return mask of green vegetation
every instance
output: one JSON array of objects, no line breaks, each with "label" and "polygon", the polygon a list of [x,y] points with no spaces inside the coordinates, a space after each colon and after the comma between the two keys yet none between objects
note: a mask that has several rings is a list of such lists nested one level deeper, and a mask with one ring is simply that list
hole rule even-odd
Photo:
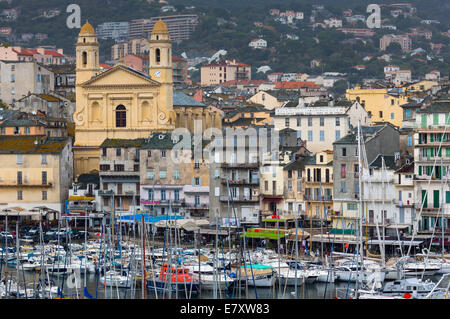
[{"label": "green vegetation", "polygon": [[[161,13],[158,1],[149,3],[145,0],[79,0],[83,23],[87,20],[95,26],[106,21],[130,21],[134,19],[173,14],[194,13],[199,15],[200,23],[190,40],[174,45],[174,53],[178,55],[185,51],[189,57],[211,55],[221,48],[228,51],[227,57],[252,65],[253,69],[253,78],[265,78],[264,73],[256,74],[256,69],[263,65],[269,65],[273,72],[291,72],[317,74],[324,72],[336,72],[347,73],[350,84],[368,77],[383,77],[383,67],[388,64],[396,64],[405,69],[411,69],[414,78],[435,69],[439,69],[444,76],[449,75],[450,65],[450,38],[440,33],[450,29],[450,22],[448,18],[450,4],[447,0],[409,1],[417,10],[416,16],[392,18],[389,8],[382,7],[383,24],[391,24],[397,26],[397,31],[378,29],[375,36],[371,38],[356,39],[339,31],[319,28],[313,29],[309,24],[313,6],[310,0],[289,0],[285,1],[273,0],[190,0],[188,4],[183,0],[170,0],[169,4],[177,9],[176,13],[171,12]],[[18,8],[20,12],[19,20],[12,22],[5,22],[1,25],[13,27],[13,31],[19,38],[22,33],[45,33],[49,35],[48,39],[42,42],[32,41],[27,46],[47,45],[52,44],[63,48],[67,54],[74,54],[74,45],[79,30],[66,28],[66,8],[73,0],[13,0],[11,4],[0,2],[0,10],[7,8]],[[397,44],[390,45],[385,53],[392,53],[392,61],[388,62],[377,59],[381,54],[379,50],[379,40],[384,34],[411,32],[410,28],[421,27],[433,32],[432,42],[445,44],[439,55],[432,54],[429,41],[421,37],[412,37],[413,48],[423,48],[431,56],[428,60],[426,54],[411,55],[403,53]],[[320,0],[326,9],[316,11],[316,22],[323,22],[324,18],[335,17],[342,18],[343,10],[352,9],[353,13],[368,16],[365,9],[373,0],[346,0],[344,5],[343,1],[329,0]],[[304,12],[305,19],[292,26],[275,21],[268,13],[271,8],[300,11]],[[264,38],[268,43],[268,49],[255,50],[248,47],[248,43],[254,38]],[[101,60],[110,59],[110,47],[114,42],[101,40]],[[53,8],[59,9],[62,14],[47,20],[41,16],[44,11]],[[425,25],[419,24],[422,19],[438,19],[441,24]],[[361,22],[355,25],[350,25],[343,19],[344,27],[366,28],[365,24]],[[321,59],[321,67],[311,68],[311,59]],[[357,71],[353,66],[363,64],[367,68],[363,71]],[[341,91],[345,84],[341,83],[335,87],[336,93]],[[287,35],[299,36],[299,40],[288,40]],[[376,3],[395,3],[390,0],[380,0]],[[264,27],[256,27],[254,22],[261,22]],[[373,56],[370,60],[363,58]]]}]

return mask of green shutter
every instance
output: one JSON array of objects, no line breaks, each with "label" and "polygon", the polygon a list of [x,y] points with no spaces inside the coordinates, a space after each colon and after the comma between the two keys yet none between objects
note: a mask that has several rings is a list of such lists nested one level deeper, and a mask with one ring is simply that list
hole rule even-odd
[{"label": "green shutter", "polygon": [[439,119],[439,114],[433,114],[433,125],[438,125]]},{"label": "green shutter", "polygon": [[423,114],[421,119],[422,121],[422,128],[427,128],[427,115]]},{"label": "green shutter", "polygon": [[439,190],[434,190],[433,193],[433,207],[435,208],[439,208]]},{"label": "green shutter", "polygon": [[422,166],[419,166],[419,176],[423,175],[422,174]]},{"label": "green shutter", "polygon": [[427,195],[426,190],[422,190],[422,199],[423,207],[426,208],[427,206]]},{"label": "green shutter", "polygon": [[430,142],[434,142],[434,134],[430,134]]},{"label": "green shutter", "polygon": [[450,113],[447,113],[446,115],[445,124],[448,125],[450,124]]},{"label": "green shutter", "polygon": [[441,157],[442,157],[442,148],[443,147],[439,148],[438,156]]},{"label": "green shutter", "polygon": [[450,148],[446,148],[446,157],[450,157]]},{"label": "green shutter", "polygon": [[423,134],[419,133],[419,144],[422,144],[422,135]]},{"label": "green shutter", "polygon": [[450,191],[446,191],[446,203],[450,203]]}]

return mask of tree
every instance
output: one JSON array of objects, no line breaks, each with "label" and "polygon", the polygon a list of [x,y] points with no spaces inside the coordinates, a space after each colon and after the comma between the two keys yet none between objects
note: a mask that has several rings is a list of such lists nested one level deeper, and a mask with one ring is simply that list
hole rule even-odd
[{"label": "tree", "polygon": [[402,54],[402,48],[400,44],[396,42],[391,42],[387,48],[386,47],[386,52],[389,53],[393,54],[398,55]]},{"label": "tree", "polygon": [[339,80],[334,83],[332,90],[335,94],[336,95],[341,96],[345,94],[348,87],[348,83],[347,80]]}]

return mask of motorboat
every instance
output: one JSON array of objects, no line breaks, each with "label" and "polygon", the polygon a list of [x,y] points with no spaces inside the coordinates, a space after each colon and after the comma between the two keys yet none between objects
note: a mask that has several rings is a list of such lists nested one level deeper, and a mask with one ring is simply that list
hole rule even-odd
[{"label": "motorboat", "polygon": [[192,275],[189,269],[185,267],[177,266],[172,266],[167,264],[163,264],[160,268],[159,275],[155,272],[152,277],[147,279],[147,288],[149,292],[156,290],[169,291],[175,292],[176,291],[184,291],[188,294],[197,292],[199,287],[199,283]]},{"label": "motorboat", "polygon": [[131,277],[126,274],[125,272],[121,274],[115,271],[110,270],[112,271],[107,271],[104,276],[100,277],[100,283],[104,286],[109,286],[121,288],[130,288],[132,283],[132,281]]}]

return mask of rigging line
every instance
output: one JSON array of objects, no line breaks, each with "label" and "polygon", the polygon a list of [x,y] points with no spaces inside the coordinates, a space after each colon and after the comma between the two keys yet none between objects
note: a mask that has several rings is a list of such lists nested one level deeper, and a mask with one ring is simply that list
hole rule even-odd
[{"label": "rigging line", "polygon": [[[411,245],[410,243],[407,254],[408,257],[412,246],[412,243],[418,230],[417,227],[418,227],[418,223],[421,217],[425,202],[424,199],[429,197],[428,196],[428,191],[430,187],[431,181],[431,179],[434,174],[438,157],[439,156],[435,156],[435,158],[431,174],[428,179],[428,183],[425,191],[425,195],[423,199],[422,197],[422,202],[420,210],[418,216],[416,216],[416,220],[414,222],[413,229],[413,233],[411,239]],[[447,122],[445,123],[444,132],[442,133],[442,137],[440,141],[438,149],[438,154],[440,153],[439,152],[442,148],[442,144],[444,139],[443,136],[444,137],[447,131],[448,124],[450,124],[450,116],[448,117],[447,118]]]}]

